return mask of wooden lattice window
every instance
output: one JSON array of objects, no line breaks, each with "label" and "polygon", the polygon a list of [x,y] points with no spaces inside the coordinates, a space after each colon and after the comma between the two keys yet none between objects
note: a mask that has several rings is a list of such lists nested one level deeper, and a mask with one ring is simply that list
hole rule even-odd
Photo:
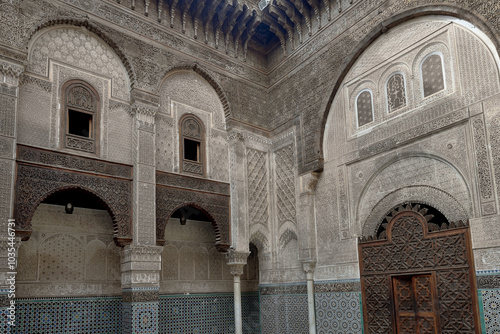
[{"label": "wooden lattice window", "polygon": [[62,102],[63,118],[62,141],[64,148],[96,154],[97,153],[99,108],[100,106],[98,94],[92,86],[82,81],[75,81],[70,81],[63,85],[62,89],[63,95],[63,104]]},{"label": "wooden lattice window", "polygon": [[368,90],[364,90],[357,96],[356,101],[356,108],[358,124],[358,127],[361,127],[372,122],[373,120],[373,112],[372,93]]},{"label": "wooden lattice window", "polygon": [[445,89],[445,83],[442,58],[440,54],[431,54],[426,57],[422,62],[421,67],[421,71],[423,90],[424,98],[434,94],[441,91]]},{"label": "wooden lattice window", "polygon": [[185,114],[180,120],[180,148],[181,172],[204,176],[205,174],[205,132],[203,124],[197,117],[191,114]]},{"label": "wooden lattice window", "polygon": [[388,79],[386,87],[388,110],[389,114],[390,113],[406,106],[406,101],[405,82],[403,74],[399,73],[395,73]]}]

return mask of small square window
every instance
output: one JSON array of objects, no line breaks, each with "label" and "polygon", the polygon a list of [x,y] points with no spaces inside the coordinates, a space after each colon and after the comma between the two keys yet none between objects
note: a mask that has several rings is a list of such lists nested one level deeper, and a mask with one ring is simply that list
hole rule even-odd
[{"label": "small square window", "polygon": [[200,142],[199,142],[184,138],[184,159],[187,160],[193,161],[200,162]]},{"label": "small square window", "polygon": [[93,116],[90,114],[77,111],[69,109],[68,112],[68,133],[70,134],[88,138],[91,138],[92,120]]}]

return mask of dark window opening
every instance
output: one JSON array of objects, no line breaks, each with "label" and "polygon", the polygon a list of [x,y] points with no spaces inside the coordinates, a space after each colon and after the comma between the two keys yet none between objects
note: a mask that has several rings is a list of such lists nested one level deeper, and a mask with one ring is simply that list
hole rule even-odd
[{"label": "dark window opening", "polygon": [[90,138],[91,137],[92,121],[93,115],[73,110],[68,110],[68,133],[74,135]]},{"label": "dark window opening", "polygon": [[199,142],[184,138],[184,159],[192,161],[200,162],[200,142]]}]

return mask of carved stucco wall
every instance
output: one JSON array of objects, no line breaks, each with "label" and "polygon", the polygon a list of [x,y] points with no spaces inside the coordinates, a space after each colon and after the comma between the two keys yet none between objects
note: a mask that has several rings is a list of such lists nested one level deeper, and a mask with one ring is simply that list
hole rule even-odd
[{"label": "carved stucco wall", "polygon": [[19,264],[16,280],[17,286],[16,296],[22,298],[58,296],[82,296],[121,295],[120,248],[113,242],[113,223],[107,211],[81,208],[75,208],[73,214],[65,214],[64,206],[45,204],[41,203],[32,219],[33,233],[29,240],[21,243],[18,260]]},{"label": "carved stucco wall", "polygon": [[[215,233],[210,222],[187,220],[186,225],[181,225],[178,219],[173,218],[168,221],[165,231],[166,242],[162,254],[162,265],[160,285],[160,294],[195,293],[233,292],[233,278],[230,272],[230,267],[226,265],[226,256],[215,249]],[[242,291],[256,291],[258,283],[258,270],[256,261],[250,260],[244,268],[244,272],[241,278],[242,282]]]},{"label": "carved stucco wall", "polygon": [[[451,220],[479,217],[471,220],[476,243],[476,260],[479,264],[478,269],[499,267],[491,263],[499,244],[488,237],[484,227],[497,212],[497,195],[495,190],[496,152],[491,142],[496,141],[495,120],[499,109],[492,106],[500,91],[498,57],[491,49],[491,45],[478,30],[461,22],[444,20],[440,18],[422,18],[394,27],[375,41],[358,59],[347,75],[333,102],[324,137],[325,169],[318,185],[317,206],[318,246],[320,250],[316,279],[346,278],[345,272],[357,277],[356,263],[356,236],[373,234],[376,226],[390,209],[404,201],[421,201],[437,208]],[[421,89],[419,64],[426,54],[439,51],[443,58],[446,89],[424,100]],[[404,73],[406,81],[407,106],[393,113],[387,113],[385,87],[386,79],[394,72]],[[374,122],[357,129],[354,103],[357,92],[367,88],[373,91]],[[337,201],[336,209],[321,199],[325,195]],[[323,241],[345,246],[341,249],[323,244]],[[336,183],[336,191],[327,190]],[[334,269],[345,266],[344,272]],[[492,240],[488,243],[481,244],[482,240]],[[333,222],[333,226],[328,226],[327,221]],[[328,238],[323,235],[329,231]]]},{"label": "carved stucco wall", "polygon": [[296,129],[292,127],[277,134],[271,139],[244,132],[244,136],[246,148],[245,174],[247,193],[248,220],[250,229],[249,240],[259,249],[260,283],[279,283],[300,281],[304,279],[304,275],[299,258],[299,241],[297,223],[297,186],[296,147],[294,139],[296,135]]},{"label": "carved stucco wall", "polygon": [[157,170],[172,172],[179,172],[179,119],[186,114],[193,114],[200,118],[205,125],[206,153],[206,173],[208,178],[229,183],[229,175],[228,171],[229,165],[228,142],[226,131],[224,111],[220,100],[215,91],[208,82],[192,71],[175,71],[167,76],[160,89],[160,108],[156,118],[157,125],[156,138],[156,148]]},{"label": "carved stucco wall", "polygon": [[[126,70],[118,57],[106,43],[86,29],[67,26],[60,26],[41,30],[30,42],[28,66],[21,81],[18,116],[18,143],[61,150],[62,114],[61,87],[67,80],[78,79],[86,81],[96,89],[100,100],[100,122],[97,128],[99,132],[99,142],[98,157],[107,160],[132,164],[132,120],[128,105],[130,85]],[[77,150],[70,153],[80,154]]]}]

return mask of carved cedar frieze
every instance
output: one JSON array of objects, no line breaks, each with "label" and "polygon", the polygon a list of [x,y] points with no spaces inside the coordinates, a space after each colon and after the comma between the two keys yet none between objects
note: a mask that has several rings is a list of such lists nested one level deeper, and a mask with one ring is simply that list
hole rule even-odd
[{"label": "carved cedar frieze", "polygon": [[46,150],[22,145],[17,145],[17,160],[20,162],[25,162],[29,163],[78,171],[88,172],[122,178],[132,180],[132,166],[108,162],[91,158],[82,157],[69,154]]},{"label": "carved cedar frieze", "polygon": [[156,192],[156,230],[157,244],[161,245],[165,242],[164,237],[165,229],[169,219],[176,210],[184,206],[192,206],[198,209],[208,216],[211,220],[216,234],[216,245],[219,250],[224,250],[228,248],[230,244],[230,207],[229,184],[192,177],[161,172],[157,172],[156,177],[157,181]]},{"label": "carved cedar frieze", "polygon": [[36,209],[41,202],[53,193],[66,189],[83,189],[96,195],[106,206],[113,220],[115,241],[120,245],[128,244],[131,240],[132,220],[131,210],[132,206],[132,166],[115,164],[93,159],[81,157],[23,146],[18,146],[17,178],[15,202],[16,233],[24,239],[30,238],[31,230],[31,220]]}]

